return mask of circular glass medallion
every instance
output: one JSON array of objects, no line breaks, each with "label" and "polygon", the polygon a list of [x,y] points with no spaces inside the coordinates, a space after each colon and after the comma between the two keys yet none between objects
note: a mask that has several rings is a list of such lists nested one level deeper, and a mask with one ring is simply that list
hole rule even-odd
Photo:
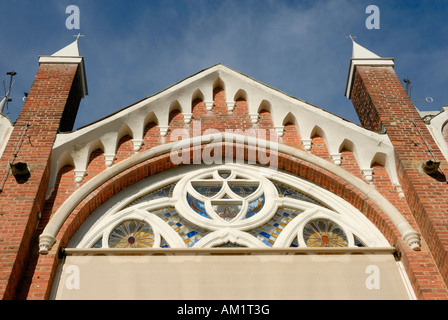
[{"label": "circular glass medallion", "polygon": [[150,225],[144,222],[140,221],[130,220],[131,221],[126,221],[121,224],[114,229],[109,236],[109,247],[114,248],[143,248],[152,247],[154,243],[154,234],[152,229]]},{"label": "circular glass medallion", "polygon": [[304,239],[307,247],[348,247],[348,242],[347,237],[345,233],[340,226],[329,220],[315,220],[310,222],[304,227],[303,234]]}]

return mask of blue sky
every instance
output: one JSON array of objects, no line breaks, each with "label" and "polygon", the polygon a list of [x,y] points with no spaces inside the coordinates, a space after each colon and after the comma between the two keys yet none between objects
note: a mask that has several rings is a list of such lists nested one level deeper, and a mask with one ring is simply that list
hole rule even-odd
[{"label": "blue sky", "polygon": [[[5,72],[13,70],[17,72],[12,96],[20,96],[29,90],[38,69],[38,55],[50,55],[74,41],[73,34],[81,33],[86,36],[80,39],[80,52],[85,58],[89,94],[81,103],[75,128],[85,125],[162,90],[175,83],[215,64],[221,63],[281,91],[301,99],[355,123],[360,123],[351,103],[344,95],[349,62],[353,47],[346,35],[355,35],[358,43],[381,56],[395,58],[395,69],[401,80],[407,77],[412,81],[412,99],[420,110],[440,110],[443,105],[448,105],[448,0],[389,0],[385,1],[345,0],[219,0],[68,0],[0,0],[0,80],[10,81]],[[67,5],[77,5],[80,10],[80,30],[67,30],[65,22],[69,15],[65,13]],[[369,15],[365,13],[367,6],[374,4],[380,8],[380,29],[368,30],[364,24]],[[14,122],[23,104],[22,100],[14,100],[9,106],[9,116]],[[427,97],[435,99],[432,104],[419,101]]]}]

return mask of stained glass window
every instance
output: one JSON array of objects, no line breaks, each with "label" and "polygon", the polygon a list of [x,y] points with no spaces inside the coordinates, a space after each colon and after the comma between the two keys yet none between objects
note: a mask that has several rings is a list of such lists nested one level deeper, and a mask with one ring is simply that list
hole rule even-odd
[{"label": "stained glass window", "polygon": [[206,213],[205,204],[202,202],[198,200],[193,197],[188,193],[187,194],[187,199],[188,203],[193,210],[200,215],[206,218],[210,219],[209,215]]},{"label": "stained glass window", "polygon": [[148,201],[161,198],[168,198],[172,196],[172,193],[175,186],[175,184],[171,184],[169,185],[153,191],[147,194],[142,196],[128,204],[126,207],[134,206],[134,205]]},{"label": "stained glass window", "polygon": [[195,183],[196,184],[192,184],[193,188],[200,194],[207,197],[212,197],[216,195],[221,190],[222,186],[221,184],[215,185],[203,185]]},{"label": "stained glass window", "polygon": [[247,246],[243,246],[235,243],[230,242],[226,242],[226,243],[220,245],[214,246],[217,248],[242,248]]},{"label": "stained glass window", "polygon": [[102,238],[101,238],[94,244],[93,248],[102,248]]},{"label": "stained glass window", "polygon": [[298,210],[286,208],[279,208],[278,210],[271,220],[265,224],[257,228],[250,231],[249,233],[253,235],[258,239],[264,243],[269,246],[273,245],[277,238],[286,226],[302,212],[301,210]]},{"label": "stained glass window", "polygon": [[366,245],[356,236],[354,236],[354,238],[355,246],[360,247],[365,247]]},{"label": "stained glass window", "polygon": [[151,226],[147,223],[140,221],[131,220],[124,222],[115,228],[111,233],[109,237],[109,247],[114,248],[143,248],[152,247],[154,243],[154,235]]},{"label": "stained glass window", "polygon": [[162,236],[161,241],[160,247],[163,248],[169,248],[169,246],[166,240],[165,240]]},{"label": "stained glass window", "polygon": [[214,210],[220,218],[226,221],[230,221],[234,219],[240,213],[242,206],[241,202],[240,202],[219,201],[221,202],[213,202],[212,206]]},{"label": "stained glass window", "polygon": [[[130,213],[137,213],[131,218],[114,227],[112,232],[103,235],[95,234],[89,237],[87,246],[97,248],[108,246],[112,248],[146,248],[155,246],[165,248],[182,246],[193,247],[209,246],[215,243],[224,243],[215,247],[234,247],[239,245],[232,242],[240,238],[241,243],[280,247],[345,247],[349,246],[366,247],[371,245],[369,237],[357,237],[344,221],[344,213],[338,208],[338,223],[332,220],[334,215],[325,209],[334,210],[320,200],[320,193],[307,189],[310,194],[301,191],[300,184],[293,186],[286,184],[286,180],[273,181],[271,177],[267,177],[240,170],[229,169],[227,166],[223,169],[202,170],[200,174],[190,174],[173,183],[147,193],[127,205],[126,210],[114,213],[126,215]],[[292,198],[300,201],[284,201],[280,198]],[[166,204],[158,199],[167,199]],[[108,223],[112,224],[115,219],[111,219]],[[303,200],[309,204],[299,203]],[[213,238],[215,233],[219,240]]]},{"label": "stained glass window", "polygon": [[159,217],[169,225],[180,237],[188,247],[191,247],[203,237],[210,232],[189,222],[181,217],[174,208],[157,210],[153,214]]},{"label": "stained glass window", "polygon": [[303,232],[304,241],[308,247],[347,247],[349,242],[345,233],[339,225],[330,220],[321,219],[312,221],[305,225]]},{"label": "stained glass window", "polygon": [[264,194],[257,199],[256,200],[249,203],[247,213],[245,218],[247,219],[257,214],[263,207],[265,202],[265,198]]},{"label": "stained glass window", "polygon": [[226,179],[230,177],[231,173],[231,171],[227,170],[220,170],[218,173],[221,178]]},{"label": "stained glass window", "polygon": [[280,197],[286,197],[304,201],[317,205],[324,207],[328,209],[333,210],[332,209],[322,202],[298,190],[296,190],[288,186],[273,181],[273,183],[277,188]]},{"label": "stained glass window", "polygon": [[244,198],[249,196],[255,192],[258,188],[258,184],[252,185],[247,184],[243,185],[234,183],[229,183],[229,186],[232,192],[234,192],[236,195]]},{"label": "stained glass window", "polygon": [[298,239],[299,238],[295,237],[290,246],[291,248],[295,248],[299,247]]}]

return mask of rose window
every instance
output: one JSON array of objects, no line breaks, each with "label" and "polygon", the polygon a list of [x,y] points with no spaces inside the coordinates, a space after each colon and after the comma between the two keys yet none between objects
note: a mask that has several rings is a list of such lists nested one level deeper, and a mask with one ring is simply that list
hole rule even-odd
[{"label": "rose window", "polygon": [[114,248],[145,248],[152,247],[154,243],[154,235],[152,229],[150,225],[144,222],[130,220],[132,221],[127,221],[119,225],[113,230],[109,236],[109,247]]},{"label": "rose window", "polygon": [[322,220],[318,220],[312,221],[306,224],[303,231],[303,235],[305,242],[308,247],[348,247],[348,242],[347,237],[344,231],[335,223],[329,220]]}]

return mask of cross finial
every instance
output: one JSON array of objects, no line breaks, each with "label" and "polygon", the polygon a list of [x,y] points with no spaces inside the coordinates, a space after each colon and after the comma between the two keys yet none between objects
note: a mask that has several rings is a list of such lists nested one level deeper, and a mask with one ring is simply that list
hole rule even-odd
[{"label": "cross finial", "polygon": [[350,38],[354,43],[354,39],[356,39],[356,36],[352,36],[351,34],[345,38]]},{"label": "cross finial", "polygon": [[74,35],[72,36],[76,37],[76,40],[77,42],[80,37],[84,37],[86,35],[81,35],[81,33],[77,34],[79,35]]}]

